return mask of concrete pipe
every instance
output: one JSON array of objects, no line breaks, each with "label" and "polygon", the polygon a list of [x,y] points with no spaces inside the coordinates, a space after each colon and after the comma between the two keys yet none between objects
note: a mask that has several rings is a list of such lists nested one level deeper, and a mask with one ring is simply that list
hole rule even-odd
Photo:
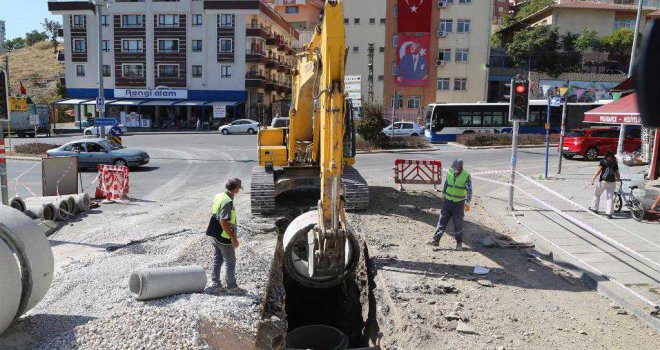
[{"label": "concrete pipe", "polygon": [[51,220],[55,220],[55,216],[56,216],[55,212],[56,210],[53,204],[49,203],[39,204],[33,203],[31,204],[26,204],[26,208],[24,212],[26,215],[33,219]]},{"label": "concrete pipe", "polygon": [[[55,213],[55,220],[65,220],[71,217],[74,213],[74,209],[70,205],[70,198],[66,196],[50,196],[48,197],[31,197],[25,199],[26,204],[37,204],[52,203],[56,210]],[[75,200],[74,203],[75,206]]]},{"label": "concrete pipe", "polygon": [[9,204],[11,204],[9,206],[22,212],[24,212],[26,207],[24,200],[17,196],[13,198],[12,198]]},{"label": "concrete pipe", "polygon": [[17,313],[21,299],[21,288],[22,290],[21,276],[17,260],[14,257],[13,253],[4,240],[0,239],[0,281],[3,281],[0,284],[0,307],[0,335],[11,324]]},{"label": "concrete pipe", "polygon": [[346,334],[336,328],[325,325],[309,325],[297,328],[287,334],[286,347],[293,349],[316,349],[339,350],[349,349],[349,340]]},{"label": "concrete pipe", "polygon": [[[14,318],[19,316],[33,308],[46,294],[50,287],[53,278],[54,262],[52,251],[48,240],[35,222],[17,211],[0,205],[0,240],[16,254],[10,254],[14,264],[18,261],[17,265],[20,271],[20,302],[17,310],[8,310],[12,307],[5,308],[4,298],[10,295],[3,293],[0,299],[0,314],[5,315],[12,313]],[[13,273],[4,271],[10,264],[2,262],[0,268],[3,274],[11,275]],[[4,281],[11,281],[11,277],[7,280],[3,276],[1,286],[7,285]],[[4,250],[0,255],[6,256],[8,251]]]},{"label": "concrete pipe", "polygon": [[131,275],[129,281],[129,289],[131,294],[138,300],[144,300],[160,298],[180,294],[197,293],[203,291],[207,283],[206,272],[201,266],[180,266],[178,267],[172,267],[150,268],[134,271]]},{"label": "concrete pipe", "polygon": [[88,212],[90,208],[90,196],[86,193],[81,193],[79,194],[71,196],[74,198],[75,204],[76,212]]},{"label": "concrete pipe", "polygon": [[54,203],[53,203],[55,207],[55,220],[60,221],[66,220],[70,218],[71,217],[73,213],[71,208],[70,208],[68,200],[61,200],[61,201]]}]

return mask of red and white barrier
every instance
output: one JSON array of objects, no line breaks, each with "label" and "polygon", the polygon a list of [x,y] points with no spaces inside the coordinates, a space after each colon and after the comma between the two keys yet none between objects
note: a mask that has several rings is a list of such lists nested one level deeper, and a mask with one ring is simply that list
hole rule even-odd
[{"label": "red and white barrier", "polygon": [[400,190],[403,190],[403,184],[433,184],[435,190],[435,185],[440,185],[442,181],[442,165],[441,161],[431,160],[407,160],[399,159],[395,161],[395,175],[394,179],[396,183],[400,185]]},{"label": "red and white barrier", "polygon": [[129,188],[129,168],[125,166],[103,165],[98,165],[97,169],[99,172],[99,184],[96,190],[96,194],[95,198],[104,198],[109,201],[121,201],[128,198]]}]

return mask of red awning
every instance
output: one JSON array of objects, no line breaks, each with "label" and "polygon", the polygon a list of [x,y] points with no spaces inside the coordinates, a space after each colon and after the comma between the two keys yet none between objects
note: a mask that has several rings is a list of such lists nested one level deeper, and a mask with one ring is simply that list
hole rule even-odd
[{"label": "red awning", "polygon": [[591,110],[585,113],[585,117],[584,122],[591,123],[616,124],[628,124],[641,125],[641,120],[637,105],[637,100],[636,93],[633,93],[618,100]]}]

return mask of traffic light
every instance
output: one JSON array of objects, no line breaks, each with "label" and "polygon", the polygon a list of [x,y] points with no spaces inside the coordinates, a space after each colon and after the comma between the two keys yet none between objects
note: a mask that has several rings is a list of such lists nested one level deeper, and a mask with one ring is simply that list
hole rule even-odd
[{"label": "traffic light", "polygon": [[9,118],[9,107],[7,79],[6,75],[4,70],[0,70],[0,120]]},{"label": "traffic light", "polygon": [[527,79],[517,77],[512,79],[511,84],[510,100],[509,121],[514,122],[512,121],[528,122],[529,87],[529,83]]}]

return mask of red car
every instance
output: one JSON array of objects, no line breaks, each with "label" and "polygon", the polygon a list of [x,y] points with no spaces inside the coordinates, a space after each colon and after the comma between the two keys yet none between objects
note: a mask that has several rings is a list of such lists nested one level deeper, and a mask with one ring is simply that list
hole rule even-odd
[{"label": "red car", "polygon": [[[616,154],[619,134],[618,128],[594,128],[590,129],[580,129],[572,130],[565,134],[563,151],[561,152],[564,158],[571,159],[576,155],[582,156],[588,160],[595,161],[599,156],[603,156],[608,150]],[[640,149],[641,145],[640,133],[640,129],[631,129],[627,134],[624,143],[624,152],[634,152]]]}]

